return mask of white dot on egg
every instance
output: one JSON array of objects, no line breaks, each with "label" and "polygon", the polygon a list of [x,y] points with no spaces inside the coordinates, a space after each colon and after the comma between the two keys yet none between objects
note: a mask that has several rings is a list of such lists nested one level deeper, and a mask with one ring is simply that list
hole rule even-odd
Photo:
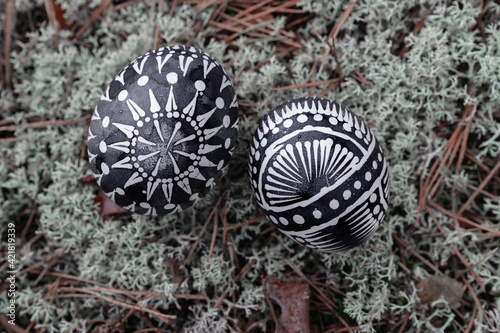
[{"label": "white dot on egg", "polygon": [[105,153],[107,150],[107,146],[105,142],[103,141],[101,141],[99,145],[99,148],[102,153]]},{"label": "white dot on egg", "polygon": [[102,122],[102,126],[106,128],[107,127],[108,127],[110,120],[111,119],[107,116],[105,117],[104,117]]},{"label": "white dot on egg", "polygon": [[360,189],[361,187],[361,182],[359,181],[355,181],[354,186],[355,189]]},{"label": "white dot on egg", "polygon": [[294,215],[293,217],[293,221],[298,224],[302,224],[306,221],[305,220],[302,216],[298,215]]},{"label": "white dot on egg", "polygon": [[230,126],[230,118],[227,114],[223,119],[223,125],[226,129],[227,128]]},{"label": "white dot on egg", "polygon": [[137,123],[138,128],[139,127],[141,127],[145,124],[143,122],[139,120]]},{"label": "white dot on egg", "polygon": [[139,163],[134,163],[134,167],[137,168],[141,167],[140,166]]},{"label": "white dot on egg", "polygon": [[104,175],[105,173],[105,175],[109,174],[110,171],[108,166],[104,163],[101,164],[101,169]]},{"label": "white dot on egg", "polygon": [[344,200],[348,200],[351,196],[352,194],[350,190],[347,190],[343,192],[343,196]]},{"label": "white dot on egg", "polygon": [[373,161],[372,165],[373,167],[373,169],[377,169],[378,165],[376,161]]},{"label": "white dot on egg", "polygon": [[300,123],[303,123],[307,121],[308,119],[308,117],[306,115],[302,114],[297,117],[297,121]]},{"label": "white dot on egg", "polygon": [[223,167],[225,162],[226,161],[222,160],[218,163],[217,168],[217,170],[221,170]]},{"label": "white dot on egg", "polygon": [[330,116],[329,121],[332,125],[337,125],[338,123],[338,122],[337,118],[333,117],[331,117]]},{"label": "white dot on egg", "polygon": [[257,161],[260,159],[260,153],[261,152],[257,151],[254,156]]},{"label": "white dot on egg", "polygon": [[313,215],[316,219],[320,219],[322,216],[322,214],[320,210],[316,209],[313,211]]},{"label": "white dot on egg", "polygon": [[205,83],[201,80],[197,80],[195,83],[195,87],[197,91],[204,91],[206,87]]},{"label": "white dot on egg", "polygon": [[265,147],[267,144],[267,139],[265,138],[264,137],[261,141],[260,145],[263,147]]},{"label": "white dot on egg", "polygon": [[146,122],[150,122],[151,118],[150,117],[146,117],[145,120]]},{"label": "white dot on egg", "polygon": [[382,157],[381,152],[380,154],[379,152],[377,157],[380,162],[382,161]]},{"label": "white dot on egg", "polygon": [[143,86],[147,84],[149,80],[149,77],[145,75],[139,78],[137,82],[139,86]]},{"label": "white dot on egg", "polygon": [[173,114],[174,117],[177,118],[180,116],[179,112],[175,111]]},{"label": "white dot on egg", "polygon": [[279,128],[277,127],[276,127],[272,130],[272,134],[277,134],[279,132]]},{"label": "white dot on egg", "polygon": [[338,200],[334,199],[333,199],[330,201],[330,205],[329,203],[330,208],[334,210],[338,208],[339,207],[339,203]]},{"label": "white dot on egg", "polygon": [[118,97],[119,101],[123,101],[127,98],[128,94],[129,93],[125,90],[123,90],[119,93]]},{"label": "white dot on egg", "polygon": [[273,216],[269,216],[269,218],[274,224],[278,224],[278,220]]},{"label": "white dot on egg", "polygon": [[220,97],[219,96],[216,100],[216,104],[217,108],[222,109],[224,106],[224,99]]},{"label": "white dot on egg", "polygon": [[378,214],[380,211],[380,205],[376,205],[373,210],[374,215],[375,214]]},{"label": "white dot on egg", "polygon": [[177,83],[178,79],[178,77],[177,73],[173,72],[169,73],[168,73],[166,77],[168,82],[168,83],[173,84]]},{"label": "white dot on egg", "polygon": [[289,223],[287,219],[283,217],[280,217],[279,220],[283,225],[288,225]]},{"label": "white dot on egg", "polygon": [[377,199],[377,195],[376,193],[372,193],[369,199],[371,203],[374,203]]},{"label": "white dot on egg", "polygon": [[372,176],[370,172],[366,172],[365,177],[366,180],[369,181],[371,180]]},{"label": "white dot on egg", "polygon": [[360,139],[362,138],[362,133],[358,130],[356,130],[355,133],[356,137]]},{"label": "white dot on egg", "polygon": [[288,128],[292,126],[293,125],[293,121],[292,119],[288,119],[284,121],[283,126],[286,128]]},{"label": "white dot on egg", "polygon": [[316,121],[320,121],[323,120],[323,116],[321,114],[318,114],[314,115],[313,119]]},{"label": "white dot on egg", "polygon": [[231,139],[229,138],[228,137],[225,141],[224,147],[226,148],[224,149],[229,149],[229,148],[231,144]]}]

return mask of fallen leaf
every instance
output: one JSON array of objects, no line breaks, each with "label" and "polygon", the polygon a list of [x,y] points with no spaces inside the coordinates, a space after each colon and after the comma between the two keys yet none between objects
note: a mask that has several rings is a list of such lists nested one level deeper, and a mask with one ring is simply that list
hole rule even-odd
[{"label": "fallen leaf", "polygon": [[450,309],[456,309],[460,307],[460,303],[462,296],[463,288],[463,284],[453,279],[446,276],[433,276],[429,278],[421,280],[418,285],[419,290],[419,296],[422,302],[429,304],[437,300],[442,296],[448,302]]},{"label": "fallen leaf", "polygon": [[126,212],[126,210],[119,206],[106,196],[100,188],[98,194],[94,199],[94,203],[99,203],[101,208],[99,214],[103,217],[103,221],[105,221],[110,218],[113,219],[117,215]]},{"label": "fallen leaf", "polygon": [[167,258],[165,259],[167,265],[170,269],[173,275],[172,279],[172,283],[173,282],[179,285],[183,282],[184,278],[183,274],[180,268],[179,267],[179,262],[175,259],[171,258]]}]

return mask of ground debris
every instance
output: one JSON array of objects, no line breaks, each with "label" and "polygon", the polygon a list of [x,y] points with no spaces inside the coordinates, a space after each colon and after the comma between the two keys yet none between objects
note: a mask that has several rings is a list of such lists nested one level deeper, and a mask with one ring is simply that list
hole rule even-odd
[{"label": "ground debris", "polygon": [[275,332],[309,333],[309,300],[310,294],[309,285],[300,279],[283,277],[281,278],[272,278],[267,281],[266,286],[269,296],[279,304],[282,312]]},{"label": "ground debris", "polygon": [[419,296],[422,302],[429,304],[437,300],[442,296],[448,302],[450,309],[456,309],[459,307],[463,292],[463,284],[453,279],[443,275],[436,275],[429,278],[421,280],[417,287],[422,291],[419,292]]}]

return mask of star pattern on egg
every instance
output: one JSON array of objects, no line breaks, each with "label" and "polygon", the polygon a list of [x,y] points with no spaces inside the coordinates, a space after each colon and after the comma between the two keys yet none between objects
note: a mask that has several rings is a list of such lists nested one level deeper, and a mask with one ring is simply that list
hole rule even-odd
[{"label": "star pattern on egg", "polygon": [[109,198],[128,210],[148,215],[161,215],[180,211],[194,204],[213,187],[224,171],[235,147],[238,123],[237,100],[230,80],[221,65],[208,54],[194,47],[174,46],[153,51],[137,59],[122,70],[105,90],[92,116],[88,139],[88,154],[95,178]]}]

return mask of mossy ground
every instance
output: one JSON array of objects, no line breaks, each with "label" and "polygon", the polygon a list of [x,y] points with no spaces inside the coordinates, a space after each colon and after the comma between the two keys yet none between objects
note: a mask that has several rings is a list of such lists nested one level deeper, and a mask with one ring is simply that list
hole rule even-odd
[{"label": "mossy ground", "polygon": [[[303,273],[317,289],[312,288],[310,319],[312,332],[379,331],[421,332],[432,331],[496,332],[500,327],[500,256],[496,250],[500,244],[499,162],[500,144],[500,8],[494,1],[358,1],[353,3],[327,0],[236,1],[158,0],[130,1],[93,0],[4,1],[0,14],[2,41],[0,113],[0,190],[1,274],[7,272],[7,224],[14,223],[16,232],[17,308],[16,327],[39,332],[154,332],[245,332],[274,331],[275,321],[264,285],[267,278]],[[238,144],[229,171],[216,189],[192,209],[170,216],[155,218],[126,214],[103,218],[97,198],[97,188],[88,184],[91,173],[85,154],[87,124],[103,89],[122,67],[150,49],[175,43],[188,44],[204,49],[224,64],[234,83],[239,100],[241,117]],[[320,254],[301,247],[276,231],[253,200],[246,172],[248,144],[260,118],[274,107],[293,97],[320,96],[342,103],[367,121],[386,152],[391,174],[391,202],[385,222],[368,242],[346,253]],[[434,293],[436,284],[450,284],[452,279],[461,289]],[[0,285],[0,309],[7,307],[8,287]],[[7,317],[0,315],[0,324],[13,333],[15,328],[6,323]]]}]

